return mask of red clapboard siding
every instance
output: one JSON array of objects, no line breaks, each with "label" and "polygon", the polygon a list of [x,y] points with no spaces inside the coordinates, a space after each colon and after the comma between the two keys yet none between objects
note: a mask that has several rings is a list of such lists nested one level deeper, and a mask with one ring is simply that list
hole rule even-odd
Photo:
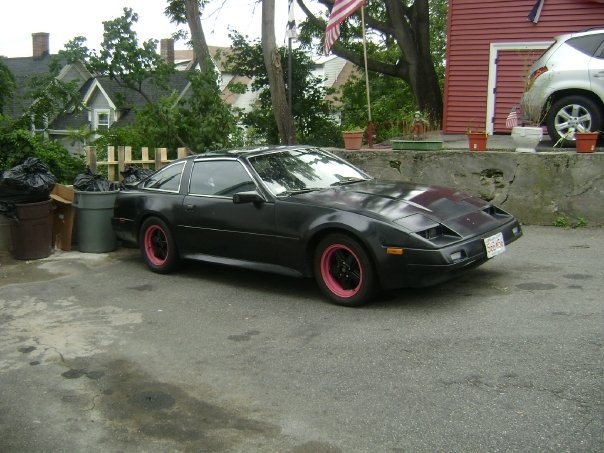
[{"label": "red clapboard siding", "polygon": [[[516,0],[512,1],[490,0],[449,0],[447,63],[445,80],[443,129],[445,133],[464,133],[470,125],[484,127],[492,120],[486,118],[487,106],[487,88],[489,73],[489,51],[491,43],[514,42],[536,42],[551,41],[554,36],[587,28],[604,26],[604,4],[588,0],[545,0],[541,15],[537,24],[528,21],[527,17],[536,0]],[[494,131],[509,132],[505,127],[505,119],[512,105],[517,104],[523,89],[525,69],[542,51],[529,52],[531,59],[515,51],[500,51],[497,69]]]}]

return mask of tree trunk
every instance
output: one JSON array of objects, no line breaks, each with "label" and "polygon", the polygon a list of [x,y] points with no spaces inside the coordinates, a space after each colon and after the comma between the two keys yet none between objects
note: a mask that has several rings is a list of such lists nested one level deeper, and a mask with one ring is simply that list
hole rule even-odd
[{"label": "tree trunk", "polygon": [[[442,97],[437,75],[430,50],[429,5],[428,0],[414,0],[409,7],[400,0],[384,0],[387,16],[386,21],[381,21],[365,13],[367,27],[376,30],[381,34],[395,40],[401,51],[401,55],[396,65],[368,57],[367,64],[368,70],[386,75],[397,77],[407,82],[410,86],[418,106],[422,111],[430,115],[432,119],[438,122],[442,121]],[[330,49],[333,53],[355,64],[360,67],[364,67],[363,55],[347,48],[338,40]],[[325,22],[314,15],[305,4],[305,0],[297,0],[298,4],[312,23],[317,27],[324,29]],[[316,0],[331,9],[336,0]]]},{"label": "tree trunk", "polygon": [[263,0],[262,5],[262,46],[264,62],[267,72],[270,88],[273,112],[279,133],[280,143],[293,144],[294,140],[294,134],[293,121],[289,111],[286,94],[283,70],[277,48],[274,29],[274,19],[275,5],[274,0]]},{"label": "tree trunk", "polygon": [[192,68],[198,63],[202,72],[211,66],[211,61],[209,51],[201,23],[200,16],[199,5],[198,0],[185,0],[185,13],[187,22],[191,33],[191,37],[194,53],[194,59],[192,62]]}]

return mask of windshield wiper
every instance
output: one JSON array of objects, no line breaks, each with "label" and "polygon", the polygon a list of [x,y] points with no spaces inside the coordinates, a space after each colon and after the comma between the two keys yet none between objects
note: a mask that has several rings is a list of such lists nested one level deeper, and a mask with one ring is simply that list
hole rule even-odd
[{"label": "windshield wiper", "polygon": [[360,178],[354,177],[351,177],[332,183],[331,186],[339,186],[357,183],[360,182],[367,181],[367,179]]},{"label": "windshield wiper", "polygon": [[285,196],[301,194],[315,191],[322,190],[321,188],[306,188],[302,189],[298,189],[283,191],[276,195],[278,196]]}]

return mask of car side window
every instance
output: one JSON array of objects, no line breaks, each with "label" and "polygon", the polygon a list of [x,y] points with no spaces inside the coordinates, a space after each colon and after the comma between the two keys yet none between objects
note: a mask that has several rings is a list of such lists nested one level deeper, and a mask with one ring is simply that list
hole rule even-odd
[{"label": "car side window", "polygon": [[189,189],[189,193],[193,195],[198,195],[221,196],[229,197],[239,192],[255,190],[256,186],[246,170],[240,162],[231,160],[206,160],[195,162],[192,171]]},{"label": "car side window", "polygon": [[143,182],[143,187],[149,189],[154,189],[166,191],[179,192],[181,177],[184,166],[184,162],[172,165],[171,165],[162,169],[151,176]]}]

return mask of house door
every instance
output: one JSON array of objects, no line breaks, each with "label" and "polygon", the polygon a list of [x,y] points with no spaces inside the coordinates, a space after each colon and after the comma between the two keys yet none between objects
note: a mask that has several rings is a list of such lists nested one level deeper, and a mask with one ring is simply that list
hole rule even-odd
[{"label": "house door", "polygon": [[507,116],[515,105],[518,109],[519,121],[521,117],[520,101],[524,88],[529,69],[532,64],[550,44],[550,42],[537,42],[533,43],[491,43],[491,56],[489,68],[489,81],[487,105],[487,118],[491,118],[487,123],[488,133],[511,133],[510,129],[505,126]]}]

